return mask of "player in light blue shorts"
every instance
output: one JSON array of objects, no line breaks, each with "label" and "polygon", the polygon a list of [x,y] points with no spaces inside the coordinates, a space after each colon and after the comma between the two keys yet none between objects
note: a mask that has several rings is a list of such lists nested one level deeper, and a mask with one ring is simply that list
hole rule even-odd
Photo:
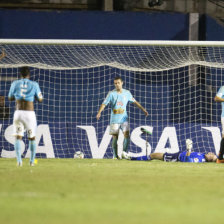
[{"label": "player in light blue shorts", "polygon": [[217,102],[221,102],[222,110],[221,118],[222,130],[222,137],[220,145],[220,149],[217,161],[215,162],[220,163],[224,163],[224,157],[223,159],[224,151],[224,86],[222,86],[217,93],[214,99]]},{"label": "player in light blue shorts", "polygon": [[34,105],[33,103],[35,99],[42,103],[43,98],[38,83],[33,81],[29,80],[30,76],[30,72],[28,67],[20,67],[21,79],[17,80],[12,83],[10,89],[8,96],[9,100],[16,100],[16,110],[14,114],[13,121],[13,135],[16,137],[14,147],[16,153],[17,161],[17,165],[22,167],[21,149],[21,145],[22,137],[24,136],[24,132],[27,131],[27,135],[29,140],[29,148],[31,152],[30,163],[31,167],[34,165],[36,150],[36,144],[35,140],[37,124],[36,120],[36,116],[34,110]]},{"label": "player in light blue shorts", "polygon": [[140,103],[135,100],[132,95],[128,90],[122,88],[123,86],[123,81],[121,77],[115,77],[114,80],[115,89],[109,92],[106,98],[103,102],[97,114],[97,120],[99,120],[101,113],[108,104],[110,104],[111,108],[110,125],[110,133],[113,137],[112,145],[114,158],[119,158],[118,155],[118,148],[117,144],[119,131],[121,129],[124,135],[123,150],[123,151],[127,152],[128,147],[130,140],[129,131],[128,116],[126,108],[128,103],[129,102],[133,103],[144,112],[147,117],[148,113],[145,108],[142,107]]}]

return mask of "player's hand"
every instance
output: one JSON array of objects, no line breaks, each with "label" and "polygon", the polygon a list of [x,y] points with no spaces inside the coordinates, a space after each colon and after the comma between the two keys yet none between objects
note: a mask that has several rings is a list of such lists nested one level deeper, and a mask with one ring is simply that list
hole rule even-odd
[{"label": "player's hand", "polygon": [[3,59],[6,55],[4,48],[2,50],[2,57]]},{"label": "player's hand", "polygon": [[96,117],[98,121],[100,119],[101,115],[99,112]]},{"label": "player's hand", "polygon": [[2,52],[0,56],[0,60],[4,58],[6,55],[4,48],[3,47]]},{"label": "player's hand", "polygon": [[146,111],[144,111],[146,117],[150,114]]}]

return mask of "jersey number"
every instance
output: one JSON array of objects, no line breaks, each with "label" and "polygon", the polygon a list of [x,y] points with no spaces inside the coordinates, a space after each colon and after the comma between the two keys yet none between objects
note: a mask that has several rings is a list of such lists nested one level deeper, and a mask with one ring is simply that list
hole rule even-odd
[{"label": "jersey number", "polygon": [[23,98],[24,100],[26,96],[25,94],[27,91],[27,85],[21,85],[21,88],[20,93]]}]

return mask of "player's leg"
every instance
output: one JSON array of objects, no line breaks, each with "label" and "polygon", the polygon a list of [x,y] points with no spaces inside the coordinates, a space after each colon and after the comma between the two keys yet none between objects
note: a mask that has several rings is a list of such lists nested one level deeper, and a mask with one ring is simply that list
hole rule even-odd
[{"label": "player's leg", "polygon": [[121,124],[121,128],[123,132],[124,136],[123,147],[123,151],[126,152],[128,151],[128,147],[130,142],[130,139],[129,126],[128,122],[123,122],[125,123]]},{"label": "player's leg", "polygon": [[15,111],[13,119],[13,136],[15,136],[14,150],[15,150],[17,160],[17,164],[18,166],[22,166],[21,148],[22,137],[24,136],[24,125],[22,121],[21,120],[21,111],[17,111],[19,110]]},{"label": "player's leg", "polygon": [[14,147],[15,152],[16,154],[17,162],[17,166],[22,166],[22,162],[21,151],[21,146],[22,136],[16,136]]},{"label": "player's leg", "polygon": [[220,144],[220,150],[218,156],[218,158],[216,162],[219,163],[224,163],[223,154],[224,156],[224,117],[221,118],[222,130],[222,138]]},{"label": "player's leg", "polygon": [[34,164],[36,153],[36,143],[35,139],[36,133],[37,124],[35,112],[31,111],[27,111],[26,114],[26,123],[25,121],[27,132],[29,143],[29,148],[31,153],[30,160],[30,165],[33,166]]},{"label": "player's leg", "polygon": [[113,158],[118,158],[118,144],[117,143],[118,139],[118,135],[113,135],[112,145],[113,151]]},{"label": "player's leg", "polygon": [[13,119],[13,136],[15,136],[14,150],[15,150],[17,160],[17,164],[18,166],[22,166],[21,149],[21,144],[22,138],[24,134],[24,126],[20,119],[20,113],[22,111],[15,111]]},{"label": "player's leg", "polygon": [[151,154],[147,156],[147,155],[136,157],[132,157],[129,159],[133,160],[142,161],[146,161],[155,160],[153,159],[158,160],[163,160],[164,158],[164,153],[151,153]]},{"label": "player's leg", "polygon": [[[162,155],[163,158],[161,159],[161,156],[159,156],[161,160],[162,160],[166,162],[175,162],[179,161],[180,152],[176,152],[178,153],[163,153],[163,157]],[[152,155],[151,153],[150,156]]]},{"label": "player's leg", "polygon": [[130,136],[129,131],[125,131],[127,132],[124,132],[124,136],[123,147],[123,151],[126,152],[128,151],[128,147],[130,142]]},{"label": "player's leg", "polygon": [[164,153],[151,153],[150,156],[150,160],[155,160],[153,159],[158,160],[163,160],[164,158]]},{"label": "player's leg", "polygon": [[117,141],[118,143],[118,137],[120,126],[120,124],[111,124],[110,127],[110,135],[114,136],[113,137],[112,141],[113,157],[114,158],[118,158],[118,146]]},{"label": "player's leg", "polygon": [[29,148],[31,152],[30,161],[30,165],[33,166],[34,164],[36,153],[36,144],[35,137],[31,138],[29,138]]}]

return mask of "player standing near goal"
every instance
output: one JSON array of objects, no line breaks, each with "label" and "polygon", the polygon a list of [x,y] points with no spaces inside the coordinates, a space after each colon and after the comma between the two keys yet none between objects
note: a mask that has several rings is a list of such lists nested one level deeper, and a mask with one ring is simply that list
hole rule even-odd
[{"label": "player standing near goal", "polygon": [[217,93],[214,99],[216,103],[217,102],[221,102],[222,106],[221,122],[222,126],[222,137],[220,145],[220,149],[217,161],[215,162],[220,163],[224,163],[224,157],[223,159],[224,151],[224,86],[222,86]]},{"label": "player standing near goal", "polygon": [[131,93],[127,90],[122,88],[123,84],[123,82],[122,78],[118,76],[114,78],[114,81],[115,89],[109,92],[106,98],[103,102],[97,114],[97,120],[99,120],[101,113],[108,104],[112,105],[111,106],[110,128],[110,133],[113,137],[112,145],[114,158],[119,158],[118,155],[118,145],[117,145],[119,130],[121,129],[124,135],[123,150],[125,152],[127,152],[128,147],[130,140],[129,130],[128,117],[126,108],[128,103],[129,102],[133,103],[145,113],[145,116],[148,116],[148,113],[145,108],[141,106],[141,104],[134,99]]},{"label": "player standing near goal", "polygon": [[35,140],[37,124],[36,117],[34,110],[34,103],[33,105],[34,98],[40,102],[42,102],[43,98],[38,83],[33,81],[29,80],[30,76],[30,71],[28,67],[21,67],[20,70],[21,75],[21,79],[14,81],[11,85],[8,97],[11,101],[16,99],[16,110],[14,114],[13,123],[13,135],[16,137],[14,147],[16,153],[17,161],[17,166],[22,166],[21,149],[21,142],[24,135],[24,131],[26,130],[29,141],[29,148],[31,152],[30,161],[30,165],[33,166],[35,158],[36,150],[36,144]]}]

